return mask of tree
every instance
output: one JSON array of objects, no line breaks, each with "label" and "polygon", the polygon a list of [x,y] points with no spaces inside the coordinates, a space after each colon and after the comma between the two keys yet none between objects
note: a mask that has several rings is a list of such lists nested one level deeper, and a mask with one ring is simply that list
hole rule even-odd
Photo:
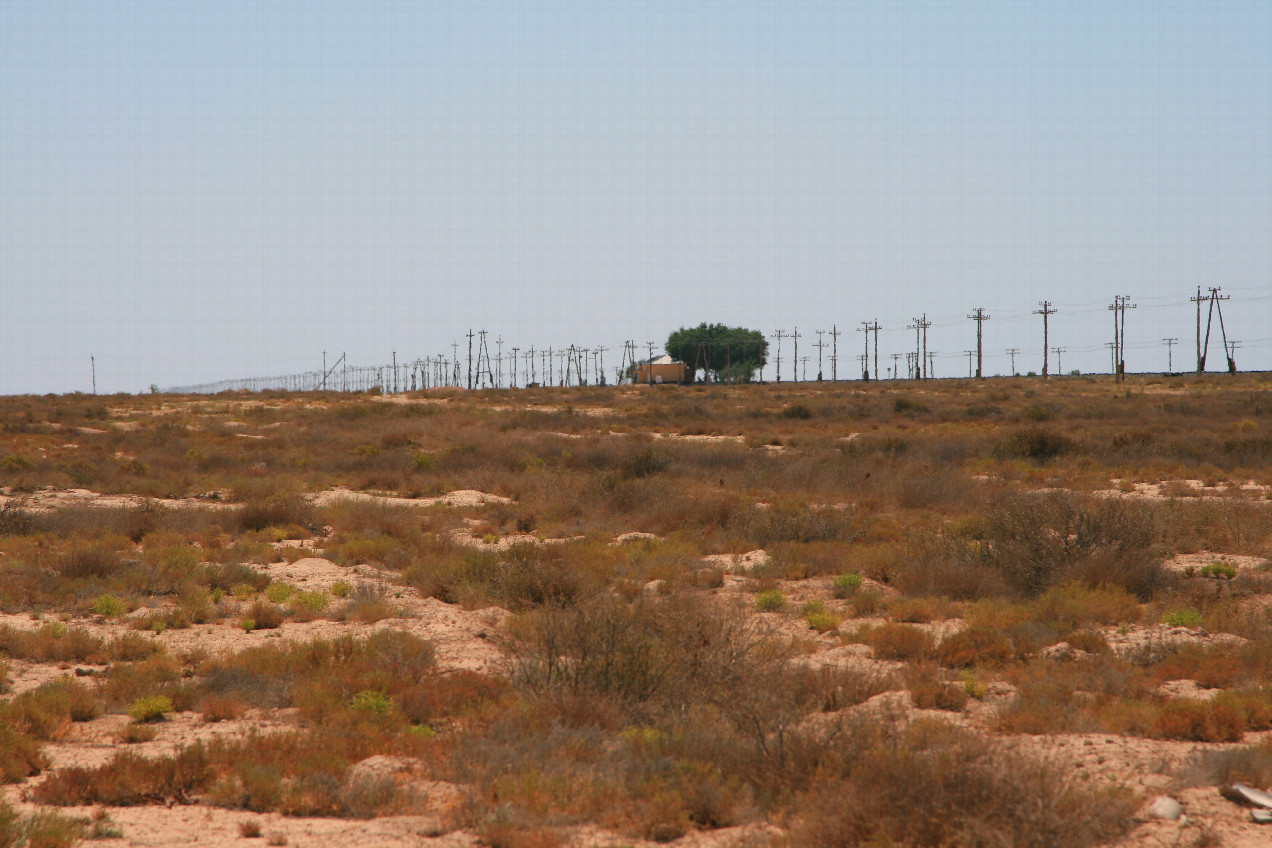
[{"label": "tree", "polygon": [[681,328],[670,334],[666,344],[666,352],[675,359],[686,362],[696,380],[698,371],[703,371],[708,381],[735,383],[752,381],[756,371],[762,369],[767,361],[768,344],[761,332],[738,327],[703,323],[695,328]]}]

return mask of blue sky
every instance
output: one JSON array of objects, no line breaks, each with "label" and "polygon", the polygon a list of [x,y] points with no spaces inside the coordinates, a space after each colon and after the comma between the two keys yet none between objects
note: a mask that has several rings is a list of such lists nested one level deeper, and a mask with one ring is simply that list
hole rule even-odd
[{"label": "blue sky", "polygon": [[[1191,358],[1195,286],[1222,286],[1242,368],[1272,368],[1272,4],[1265,2],[804,2],[603,2],[71,2],[0,2],[0,393],[88,390],[92,354],[102,392],[316,369],[324,349],[367,364],[439,354],[471,326],[523,347],[641,343],[702,320],[807,333],[879,319],[881,356],[911,347],[910,318],[927,313],[938,375],[963,374],[976,332],[967,312],[986,307],[986,371],[1008,371],[1007,347],[1023,350],[1019,371],[1042,356],[1037,300],[1056,303],[1050,344],[1066,347],[1063,368],[1107,369],[1111,296],[1127,293],[1141,306],[1127,317],[1129,369],[1164,369],[1164,337],[1180,337],[1174,365]],[[861,335],[849,333],[840,344],[855,353]]]}]

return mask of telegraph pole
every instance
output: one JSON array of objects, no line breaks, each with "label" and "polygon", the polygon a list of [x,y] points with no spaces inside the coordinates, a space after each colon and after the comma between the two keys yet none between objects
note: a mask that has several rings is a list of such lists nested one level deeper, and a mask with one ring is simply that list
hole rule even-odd
[{"label": "telegraph pole", "polygon": [[648,341],[649,358],[647,370],[648,381],[649,385],[653,385],[654,381],[652,368],[653,360],[653,354],[655,342],[651,341]]},{"label": "telegraph pole", "polygon": [[1111,358],[1111,374],[1116,375],[1117,371],[1117,346],[1116,342],[1108,342],[1103,345],[1110,350]]},{"label": "telegraph pole", "polygon": [[1129,296],[1119,296],[1114,296],[1114,303],[1108,308],[1114,312],[1115,346],[1115,375],[1118,382],[1124,379],[1125,369],[1125,313],[1127,308],[1137,308],[1137,304],[1129,304]]},{"label": "telegraph pole", "polygon": [[792,381],[799,382],[798,367],[799,356],[798,353],[798,340],[800,336],[797,326],[791,334],[794,344],[794,352],[792,360],[793,371],[792,374]]},{"label": "telegraph pole", "polygon": [[518,355],[520,348],[515,346],[511,348],[512,353],[510,373],[510,388],[517,388],[517,376],[516,371],[517,369]]},{"label": "telegraph pole", "polygon": [[467,364],[468,368],[467,379],[467,387],[470,391],[473,387],[473,369],[472,350],[474,334],[471,327],[467,334],[468,344],[468,351]]},{"label": "telegraph pole", "polygon": [[[90,355],[91,368],[92,372],[92,387],[93,395],[97,395],[95,364],[95,355]],[[324,353],[324,367],[325,365],[325,351]],[[324,384],[325,382],[325,376],[324,378]]]},{"label": "telegraph pole", "polygon": [[1172,352],[1174,343],[1178,343],[1179,339],[1177,338],[1165,338],[1161,340],[1168,348],[1168,373],[1173,373],[1173,361]]},{"label": "telegraph pole", "polygon": [[775,370],[776,382],[781,383],[781,341],[786,334],[784,330],[780,329],[775,331],[775,336],[777,340],[775,363]]},{"label": "telegraph pole", "polygon": [[977,325],[977,329],[976,370],[975,375],[976,379],[983,379],[983,322],[990,319],[990,315],[986,314],[983,308],[977,308],[968,318],[976,321]]},{"label": "telegraph pole", "polygon": [[832,366],[832,381],[837,381],[837,339],[841,332],[837,330],[837,325],[832,325],[831,338],[832,336],[832,354],[831,358]]},{"label": "telegraph pole", "polygon": [[969,372],[969,379],[973,377],[974,358],[977,352],[972,350],[967,350],[963,352],[968,356]]},{"label": "telegraph pole", "polygon": [[823,338],[826,331],[816,330],[818,338],[814,345],[818,350],[818,361],[817,382],[823,382],[823,352],[825,345]]},{"label": "telegraph pole", "polygon": [[[868,321],[861,321],[862,326],[856,330],[862,332],[864,345],[863,349],[864,355],[862,359],[863,368],[862,375],[863,380],[869,381],[871,372],[869,359],[870,349],[870,333],[872,329],[872,322]],[[875,372],[875,379],[879,379],[877,360],[877,341],[876,343]]]},{"label": "telegraph pole", "polygon": [[901,355],[898,353],[892,353],[893,363],[891,374],[891,377],[894,381],[898,375],[898,361]]},{"label": "telegraph pole", "polygon": [[916,330],[916,350],[915,355],[917,367],[915,374],[916,379],[925,379],[927,370],[926,343],[926,331],[932,323],[926,319],[925,312],[922,318],[911,319],[915,322],[907,328]]},{"label": "telegraph pole", "polygon": [[1016,376],[1017,372],[1015,367],[1014,360],[1015,355],[1020,353],[1020,348],[1008,348],[1006,351],[1011,358],[1011,370],[1012,376]]},{"label": "telegraph pole", "polygon": [[1063,376],[1063,371],[1061,365],[1061,354],[1067,349],[1063,347],[1056,347],[1051,350],[1056,354],[1057,360],[1057,372]]},{"label": "telegraph pole", "polygon": [[1040,309],[1034,311],[1034,314],[1039,314],[1043,316],[1044,328],[1044,344],[1043,348],[1044,356],[1044,360],[1042,370],[1042,377],[1046,379],[1049,373],[1048,366],[1049,334],[1048,336],[1049,324],[1048,319],[1050,315],[1055,313],[1057,310],[1053,308],[1051,302],[1046,300],[1039,302]]}]

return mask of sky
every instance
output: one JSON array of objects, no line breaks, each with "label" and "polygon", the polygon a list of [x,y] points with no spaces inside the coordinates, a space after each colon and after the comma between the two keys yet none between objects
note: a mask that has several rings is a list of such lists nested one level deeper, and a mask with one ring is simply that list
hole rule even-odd
[{"label": "sky", "polygon": [[1127,370],[1165,370],[1169,337],[1176,371],[1193,363],[1196,287],[1222,287],[1226,326],[1242,369],[1272,369],[1272,3],[1156,0],[876,0],[528,0],[272,1],[0,0],[0,394],[84,391],[116,392],[312,370],[343,352],[356,365],[438,356],[472,328],[524,348],[641,344],[702,321],[801,334],[801,358],[818,331],[839,328],[839,375],[855,372],[861,321],[879,321],[881,360],[914,347],[913,319],[927,316],[936,377],[965,375],[977,328],[967,314],[985,308],[985,373],[1009,373],[1009,347],[1021,372],[1042,366],[1041,300],[1054,304],[1049,336],[1065,370],[1109,370],[1113,296],[1128,295]]}]

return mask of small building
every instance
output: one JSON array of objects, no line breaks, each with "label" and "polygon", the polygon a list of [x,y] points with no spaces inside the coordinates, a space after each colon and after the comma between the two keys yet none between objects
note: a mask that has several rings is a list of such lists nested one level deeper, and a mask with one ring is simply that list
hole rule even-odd
[{"label": "small building", "polygon": [[691,381],[688,366],[683,362],[672,359],[669,355],[663,355],[652,360],[639,363],[636,370],[635,379],[636,384],[655,384],[686,383]]}]

